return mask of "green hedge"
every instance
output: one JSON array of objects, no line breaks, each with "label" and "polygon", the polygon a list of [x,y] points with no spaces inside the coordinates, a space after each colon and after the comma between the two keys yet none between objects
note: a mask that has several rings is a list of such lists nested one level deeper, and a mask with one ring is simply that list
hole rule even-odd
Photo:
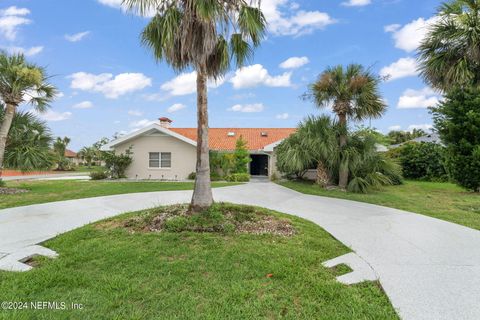
[{"label": "green hedge", "polygon": [[231,182],[249,182],[250,180],[250,175],[245,173],[237,173],[235,174],[227,175],[225,178],[226,181]]}]

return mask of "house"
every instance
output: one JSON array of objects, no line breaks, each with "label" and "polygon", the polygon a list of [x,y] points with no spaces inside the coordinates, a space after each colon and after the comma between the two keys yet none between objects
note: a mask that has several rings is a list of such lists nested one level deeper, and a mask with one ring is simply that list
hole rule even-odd
[{"label": "house", "polygon": [[78,154],[71,150],[67,149],[65,151],[65,157],[71,164],[79,166],[81,162],[81,160],[78,156]]},{"label": "house", "polygon": [[[103,147],[104,150],[113,150],[117,153],[123,153],[131,147],[133,162],[127,171],[127,177],[133,179],[185,180],[191,172],[195,172],[196,164],[196,150],[197,128],[172,128],[172,120],[160,117],[159,122],[112,141]],[[246,141],[252,161],[249,166],[250,173],[255,176],[272,176],[276,171],[275,147],[297,130],[294,128],[209,128],[209,145],[211,150],[223,152],[233,152],[237,141],[241,136]]]}]

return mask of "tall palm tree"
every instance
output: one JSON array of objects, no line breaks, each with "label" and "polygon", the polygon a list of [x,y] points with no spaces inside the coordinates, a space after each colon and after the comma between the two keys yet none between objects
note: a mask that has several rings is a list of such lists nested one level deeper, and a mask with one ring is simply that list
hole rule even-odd
[{"label": "tall palm tree", "polygon": [[341,127],[341,131],[339,135],[340,155],[342,159],[340,163],[344,164],[340,166],[339,173],[339,188],[346,189],[349,179],[349,171],[345,164],[348,162],[348,152],[344,152],[347,145],[347,135],[348,120],[360,121],[370,118],[380,118],[386,110],[386,106],[379,92],[379,85],[381,78],[358,64],[350,64],[346,68],[341,65],[327,68],[319,77],[317,81],[310,86],[307,96],[313,99],[318,108],[325,108],[332,107],[333,111],[338,116],[338,122]]},{"label": "tall palm tree", "polygon": [[208,142],[207,81],[220,79],[230,69],[232,59],[236,66],[240,67],[252,56],[254,47],[259,46],[266,29],[266,20],[259,7],[261,1],[257,0],[248,1],[244,0],[123,0],[127,8],[143,15],[153,12],[157,13],[142,33],[142,43],[153,51],[154,56],[157,61],[165,61],[179,72],[192,67],[197,73],[197,120],[198,124],[197,141],[197,157],[195,186],[190,209],[192,213],[199,212],[210,206],[213,202],[210,179],[209,150]]},{"label": "tall palm tree", "polygon": [[44,69],[28,62],[22,54],[18,54],[10,55],[4,52],[0,52],[0,99],[5,103],[3,120],[0,125],[0,178],[4,163],[5,150],[8,134],[10,130],[14,116],[17,110],[19,105],[25,102],[32,104],[35,109],[40,112],[45,111],[49,104],[54,99],[56,92],[55,87],[48,83],[46,73]]},{"label": "tall palm tree", "polygon": [[429,31],[419,47],[420,72],[424,79],[432,86],[441,90],[446,91],[455,86],[480,86],[480,0],[456,0],[443,3],[439,8],[436,21],[429,27]]},{"label": "tall palm tree", "polygon": [[84,147],[79,151],[79,155],[86,161],[88,168],[91,168],[92,162],[96,158],[98,154],[98,150],[96,149],[92,146],[93,147]]}]

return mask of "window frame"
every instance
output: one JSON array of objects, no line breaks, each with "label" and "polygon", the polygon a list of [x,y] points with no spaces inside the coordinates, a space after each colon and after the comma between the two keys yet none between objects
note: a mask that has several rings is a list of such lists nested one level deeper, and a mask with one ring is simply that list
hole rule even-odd
[{"label": "window frame", "polygon": [[[148,155],[148,167],[149,169],[158,170],[170,170],[172,167],[172,153],[170,152],[149,152]],[[162,166],[162,161],[168,161],[164,159],[163,160],[163,155],[167,155],[171,156],[169,158],[170,166]],[[151,167],[152,161],[157,162],[158,162],[158,168],[157,166]],[[156,154],[157,155],[156,159],[152,159],[152,154]]]}]

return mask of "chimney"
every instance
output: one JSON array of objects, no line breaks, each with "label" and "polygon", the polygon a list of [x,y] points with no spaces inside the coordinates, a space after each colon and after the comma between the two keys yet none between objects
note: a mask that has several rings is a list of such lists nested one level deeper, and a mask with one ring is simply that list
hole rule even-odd
[{"label": "chimney", "polygon": [[174,122],[170,119],[166,117],[161,117],[160,119],[159,117],[160,125],[164,128],[171,128],[171,123]]}]

